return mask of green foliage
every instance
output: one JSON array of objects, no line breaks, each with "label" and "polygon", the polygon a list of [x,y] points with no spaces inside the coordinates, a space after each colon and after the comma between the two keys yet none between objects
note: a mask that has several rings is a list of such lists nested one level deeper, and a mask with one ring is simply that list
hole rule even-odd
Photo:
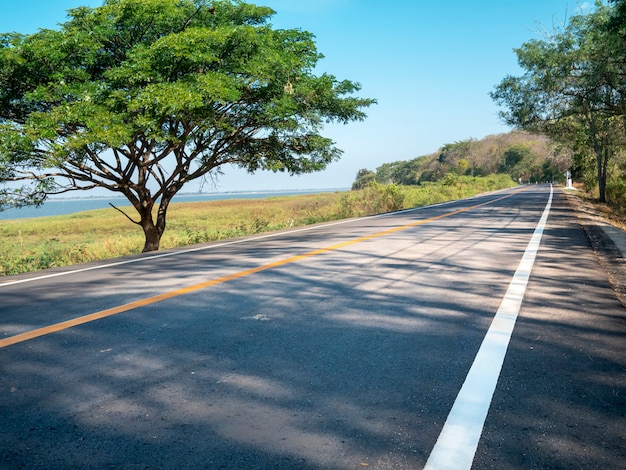
[{"label": "green foliage", "polygon": [[352,187],[353,190],[363,189],[374,182],[376,178],[376,173],[366,169],[362,169],[357,172],[357,175]]},{"label": "green foliage", "polygon": [[457,173],[460,175],[464,175],[467,173],[470,168],[470,164],[468,160],[469,159],[463,158],[457,162]]},{"label": "green foliage", "polygon": [[615,7],[596,2],[596,9],[587,15],[576,15],[570,18],[568,24],[545,39],[529,41],[516,50],[519,63],[524,71],[524,75],[505,77],[492,94],[492,98],[506,109],[500,114],[505,122],[518,128],[547,135],[568,146],[579,155],[580,174],[586,175],[590,163],[584,154],[593,155],[600,200],[605,201],[608,168],[611,162],[619,157],[626,141],[625,123],[626,101],[626,84],[623,78],[626,72],[626,56],[623,8],[622,1]]},{"label": "green foliage", "polygon": [[504,152],[502,165],[500,172],[509,174],[514,179],[523,182],[530,182],[547,181],[542,178],[543,174],[541,170],[541,165],[538,161],[538,156],[533,153],[529,146],[523,144],[519,144],[510,147]]},{"label": "green foliage", "polygon": [[353,185],[353,189],[362,189],[374,179],[381,184],[419,185],[435,182],[442,182],[448,185],[455,184],[454,176],[486,176],[491,174],[504,173],[526,182],[559,181],[563,179],[563,173],[571,166],[571,155],[544,137],[515,131],[509,133],[486,137],[480,140],[472,139],[445,145],[435,153],[406,161],[397,161],[380,165],[375,172],[365,169],[360,170]]},{"label": "green foliage", "polygon": [[331,140],[321,135],[325,122],[347,123],[365,118],[364,109],[376,101],[353,96],[360,88],[359,84],[326,74],[316,75],[314,71],[320,58],[311,33],[297,29],[273,29],[269,23],[273,10],[236,0],[108,0],[99,8],[80,7],[69,11],[69,20],[58,30],[43,30],[28,36],[12,34],[0,35],[0,181],[27,181],[16,193],[13,185],[0,194],[0,205],[26,203],[51,193],[99,187],[124,194],[134,208],[145,233],[144,251],[157,249],[166,224],[166,214],[171,199],[187,182],[218,171],[223,164],[233,164],[253,172],[260,169],[298,174],[322,170],[342,154]]},{"label": "green foliage", "polygon": [[453,186],[457,184],[459,180],[459,178],[457,174],[453,172],[449,172],[444,175],[444,176],[440,181],[440,183],[444,186]]},{"label": "green foliage", "polygon": [[457,162],[461,159],[467,159],[471,155],[475,142],[474,138],[469,140],[461,141],[450,144],[447,144],[443,146],[439,155],[438,159],[440,163],[444,163],[453,164]]},{"label": "green foliage", "polygon": [[626,214],[626,159],[621,159],[609,168],[608,173],[606,195],[607,204],[608,204],[622,214]]},{"label": "green foliage", "polygon": [[623,177],[612,178],[613,177],[608,179],[607,186],[607,202],[614,207],[621,208],[622,210],[626,209],[626,182]]},{"label": "green foliage", "polygon": [[430,161],[424,157],[419,157],[408,161],[397,161],[383,164],[376,169],[376,181],[382,184],[388,184],[409,185],[416,184],[425,165]]},{"label": "green foliage", "polygon": [[427,183],[417,186],[411,186],[403,188],[405,195],[404,208],[417,207],[445,202],[462,198],[470,197],[480,193],[512,187],[517,184],[507,175],[492,175],[484,177],[460,176],[450,173],[448,177],[448,184],[438,183]]},{"label": "green foliage", "polygon": [[341,213],[343,217],[349,217],[366,215],[394,211],[402,209],[405,196],[400,187],[394,184],[382,184],[373,182],[357,192],[349,192],[344,195],[341,200]]},{"label": "green foliage", "polygon": [[533,154],[531,149],[526,145],[522,144],[518,144],[510,147],[504,152],[504,156],[503,168],[505,171],[509,171],[524,161],[534,160],[536,158]]}]

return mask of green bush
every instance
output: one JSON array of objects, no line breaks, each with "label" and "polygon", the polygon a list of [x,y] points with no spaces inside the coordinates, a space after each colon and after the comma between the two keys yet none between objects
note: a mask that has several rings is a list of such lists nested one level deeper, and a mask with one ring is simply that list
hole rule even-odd
[{"label": "green bush", "polygon": [[405,197],[404,187],[393,184],[383,184],[376,182],[372,182],[362,189],[354,190],[343,195],[339,204],[339,212],[342,217],[355,217],[393,211],[403,208]]},{"label": "green bush", "polygon": [[620,212],[626,212],[626,181],[622,178],[612,178],[607,182],[606,191],[606,195],[607,203],[613,207],[620,210]]}]

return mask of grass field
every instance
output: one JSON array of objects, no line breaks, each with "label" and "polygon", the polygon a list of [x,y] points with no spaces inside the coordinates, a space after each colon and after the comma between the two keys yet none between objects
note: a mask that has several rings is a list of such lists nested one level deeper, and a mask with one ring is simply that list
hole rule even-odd
[{"label": "grass field", "polygon": [[[401,186],[376,184],[364,190],[271,198],[253,200],[247,199],[172,204],[168,212],[168,224],[161,241],[161,249],[166,249],[329,221],[427,205],[471,196],[480,193],[512,186],[514,182],[507,176],[501,175],[481,178],[455,177],[447,179],[445,183],[425,186]],[[140,253],[144,243],[143,232],[119,212],[112,208],[60,216],[0,221],[0,275],[3,276]],[[128,207],[126,212],[132,216],[132,208]]]}]

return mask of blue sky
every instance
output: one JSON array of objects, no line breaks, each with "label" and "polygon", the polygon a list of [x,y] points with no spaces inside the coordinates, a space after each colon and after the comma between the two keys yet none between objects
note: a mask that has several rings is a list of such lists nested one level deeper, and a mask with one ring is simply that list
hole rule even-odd
[{"label": "blue sky", "polygon": [[[367,121],[343,126],[328,126],[326,132],[344,152],[342,159],[323,172],[297,177],[282,174],[262,173],[250,175],[237,169],[226,168],[215,189],[221,191],[282,189],[341,188],[351,185],[358,170],[362,168],[374,169],[384,163],[430,154],[445,144],[510,131],[499,120],[488,92],[507,75],[520,73],[513,49],[564,22],[567,17],[579,12],[580,1],[572,0],[527,0],[523,1],[477,0],[470,2],[463,0],[434,1],[412,0],[249,0],[276,10],[272,23],[276,28],[298,28],[312,32],[316,37],[318,49],[325,57],[318,66],[319,71],[361,83],[361,96],[378,99],[378,104],[369,108]],[[92,0],[23,0],[15,3],[4,0],[0,17],[0,31],[34,32],[39,28],[53,28],[66,19],[66,10],[81,5],[98,6],[103,2]]]}]

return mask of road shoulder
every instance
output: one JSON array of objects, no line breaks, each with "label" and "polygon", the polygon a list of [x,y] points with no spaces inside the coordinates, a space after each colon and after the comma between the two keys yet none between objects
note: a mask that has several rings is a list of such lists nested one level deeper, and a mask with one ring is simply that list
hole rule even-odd
[{"label": "road shoulder", "polygon": [[591,203],[573,194],[565,192],[569,203],[576,213],[577,218],[602,266],[606,270],[613,289],[622,304],[626,307],[626,231],[611,222]]}]

